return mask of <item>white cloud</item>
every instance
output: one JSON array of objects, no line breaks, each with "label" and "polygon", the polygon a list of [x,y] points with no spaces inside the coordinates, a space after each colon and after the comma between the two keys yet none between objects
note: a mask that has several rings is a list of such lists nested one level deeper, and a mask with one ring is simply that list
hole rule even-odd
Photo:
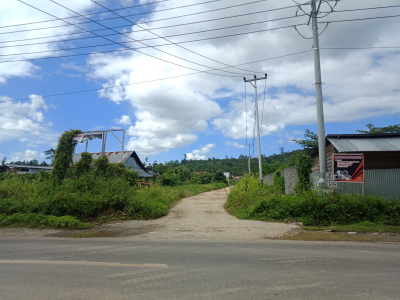
[{"label": "white cloud", "polygon": [[25,143],[43,143],[55,146],[57,142],[58,134],[50,128],[52,124],[44,122],[43,110],[47,111],[48,108],[44,99],[40,96],[34,95],[30,95],[31,103],[11,102],[12,99],[0,95],[0,143],[13,139],[19,139],[20,142]]},{"label": "white cloud", "polygon": [[209,154],[211,150],[216,144],[217,143],[212,143],[214,144],[208,144],[203,147],[200,149],[193,150],[192,153],[186,153],[186,158],[189,160],[206,160],[207,158],[207,154]]},{"label": "white cloud", "polygon": [[30,161],[35,159],[38,160],[39,158],[43,158],[44,156],[35,151],[28,149],[24,152],[13,152],[12,155],[13,155],[11,159],[7,160],[10,161]]},{"label": "white cloud", "polygon": [[246,146],[244,145],[242,145],[237,142],[232,142],[226,141],[225,144],[228,145],[233,146],[237,148],[246,148]]},{"label": "white cloud", "polygon": [[[2,1],[0,12],[0,27],[4,27],[0,36],[1,47],[0,52],[0,62],[2,66],[0,69],[0,84],[6,84],[7,80],[14,77],[36,77],[41,68],[36,66],[34,61],[3,62],[33,58],[41,58],[64,53],[62,52],[51,52],[66,46],[62,41],[68,39],[70,34],[82,31],[77,28],[72,26],[65,26],[59,27],[66,24],[62,21],[57,21],[30,25],[12,26],[10,25],[44,21],[54,18],[18,1]],[[30,0],[29,4],[61,18],[74,15],[73,13],[53,3],[39,0]],[[68,7],[80,13],[83,13],[96,5],[88,0],[68,0]],[[58,43],[41,43],[43,39],[34,39],[48,36],[54,36],[45,40],[49,42],[56,41],[61,41]],[[31,30],[38,28],[48,28],[44,30]],[[38,52],[34,54],[24,54],[22,53]],[[17,45],[31,44],[26,46],[19,46]]]},{"label": "white cloud", "polygon": [[114,119],[115,123],[125,125],[131,125],[131,121],[130,117],[126,115],[122,115],[121,118],[122,119]]},{"label": "white cloud", "polygon": [[[282,132],[286,126],[315,124],[316,120],[313,52],[242,66],[250,72],[230,68],[239,74],[237,78],[202,74],[143,84],[122,85],[187,74],[194,72],[138,53],[128,52],[93,55],[88,60],[89,78],[102,81],[105,90],[100,93],[100,97],[106,97],[117,104],[128,100],[134,110],[135,120],[129,130],[131,137],[128,147],[146,155],[152,155],[175,148],[180,148],[197,140],[197,133],[207,130],[210,124],[225,136],[235,139],[241,139],[253,136],[254,120],[254,90],[248,85],[247,113],[243,97],[242,76],[253,76],[254,72],[268,73],[266,100],[262,95],[264,82],[259,82],[259,104],[261,135]],[[400,113],[399,92],[400,74],[396,68],[400,63],[400,51],[374,49],[370,50],[321,50],[322,73],[325,117],[326,122],[349,122],[368,118]],[[293,28],[182,44],[191,50],[218,61],[232,65],[274,57],[311,48],[312,41],[302,39]],[[397,46],[400,42],[400,37],[393,28],[397,28],[398,20],[393,18],[349,23],[332,23],[320,38],[321,47],[356,47]],[[265,21],[265,14],[254,14],[238,18],[228,18],[213,22],[195,23],[204,20],[204,15],[194,15],[190,17],[191,24],[179,27],[169,27],[156,30],[158,35],[165,36],[261,21]],[[257,24],[249,26],[173,37],[174,42],[240,33],[302,23],[308,19],[304,16],[299,18]],[[291,0],[267,1],[253,5],[218,11],[208,14],[207,19],[236,15],[244,11],[252,12],[293,5]],[[225,66],[172,45],[159,48],[174,55],[205,65],[217,68]],[[327,17],[327,21],[385,15],[384,9],[346,13],[334,13]],[[152,49],[144,49],[146,53],[171,62],[198,70],[205,68]],[[375,0],[359,1],[339,1],[338,10],[375,6]],[[163,11],[150,14],[140,21],[148,21],[175,16],[175,11]],[[268,19],[293,16],[295,12],[295,8],[268,12]],[[185,14],[215,8],[218,3],[207,3],[185,9]],[[138,31],[135,26],[136,32],[128,34],[134,39],[155,38],[150,32]],[[180,1],[172,0],[155,5],[154,10],[179,6]],[[304,34],[310,36],[312,28],[304,26],[298,28]],[[145,41],[149,44],[165,44],[163,39]],[[163,21],[162,26],[177,24],[175,19]],[[159,22],[145,24],[146,28],[158,27]],[[396,5],[396,0],[387,0],[386,5]],[[238,0],[230,0],[231,5],[244,3]],[[144,46],[137,42],[129,45],[133,47]],[[223,102],[229,96],[230,100],[226,108]],[[268,49],[268,54],[260,49]]]},{"label": "white cloud", "polygon": [[274,142],[275,143],[284,143],[284,140],[282,139],[279,140]]}]

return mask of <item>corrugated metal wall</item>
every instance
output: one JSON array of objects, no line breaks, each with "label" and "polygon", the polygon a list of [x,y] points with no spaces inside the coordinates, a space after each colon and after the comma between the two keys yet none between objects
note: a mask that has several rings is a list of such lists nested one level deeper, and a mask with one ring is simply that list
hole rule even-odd
[{"label": "corrugated metal wall", "polygon": [[365,190],[366,194],[371,194],[381,196],[383,195],[387,200],[392,197],[396,198],[400,201],[400,169],[383,169],[379,170],[365,170]]},{"label": "corrugated metal wall", "polygon": [[[386,199],[393,198],[400,200],[400,169],[383,169],[379,170],[364,170],[365,182],[365,194],[370,194],[380,196],[384,196]],[[337,182],[335,186],[335,192],[339,194],[355,193],[362,194],[362,183]],[[328,179],[323,186],[318,182],[321,177],[321,173],[310,173],[310,183],[312,188],[317,189],[321,189],[325,192],[331,191],[330,174],[326,177],[326,173],[322,175]]]}]

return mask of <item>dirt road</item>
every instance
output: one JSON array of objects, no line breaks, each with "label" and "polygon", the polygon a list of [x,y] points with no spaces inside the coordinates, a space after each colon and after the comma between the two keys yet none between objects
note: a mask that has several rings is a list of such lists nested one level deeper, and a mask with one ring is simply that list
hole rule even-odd
[{"label": "dirt road", "polygon": [[[244,220],[240,220],[235,217],[228,214],[224,207],[227,197],[228,190],[222,189],[201,194],[191,197],[183,199],[173,207],[168,215],[160,219],[145,221],[134,220],[126,221],[118,221],[106,224],[83,233],[87,237],[103,236],[101,235],[91,234],[97,231],[111,231],[111,236],[123,236],[127,238],[136,238],[156,240],[185,240],[189,239],[196,240],[256,240],[268,238],[279,238],[300,227],[294,224],[290,224]],[[68,233],[75,233],[71,231],[44,230],[17,228],[0,228],[0,236],[15,237],[21,236],[34,238],[46,236],[50,236],[55,237],[64,235]],[[75,231],[81,235],[83,231]]]},{"label": "dirt road", "polygon": [[223,189],[200,194],[192,197],[183,199],[174,207],[170,211],[168,215],[160,219],[148,221],[128,221],[120,223],[109,224],[105,227],[115,230],[119,227],[123,230],[128,228],[137,229],[145,227],[145,232],[137,237],[159,240],[164,239],[202,239],[225,240],[253,240],[277,237],[281,237],[291,230],[298,228],[298,225],[290,224],[244,220],[240,220],[235,217],[228,214],[224,207],[227,196],[227,191]]}]

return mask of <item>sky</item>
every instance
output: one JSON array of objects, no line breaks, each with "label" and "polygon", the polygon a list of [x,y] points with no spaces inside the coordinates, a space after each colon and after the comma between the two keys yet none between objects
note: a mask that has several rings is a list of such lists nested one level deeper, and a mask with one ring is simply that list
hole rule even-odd
[{"label": "sky", "polygon": [[[300,148],[291,140],[303,138],[306,128],[317,133],[313,45],[311,25],[307,25],[311,5],[301,5],[301,10],[292,0],[188,0],[184,1],[172,0],[100,0],[96,2],[88,0],[10,0],[0,2],[0,158],[6,157],[8,162],[20,160],[45,160],[44,151],[57,146],[57,140],[64,131],[72,129],[91,130],[126,129],[124,150],[135,150],[141,159],[159,163],[172,160],[197,159],[236,157],[250,153],[252,157],[257,156],[257,141],[254,137],[255,127],[255,91],[252,85],[244,83],[243,77],[250,78],[268,76],[267,80],[257,81],[261,153],[267,155]],[[381,126],[400,124],[400,16],[400,3],[396,0],[344,0],[323,2],[319,19],[322,83],[326,134],[344,134],[366,129],[368,123]],[[105,151],[120,151],[121,145],[109,132]],[[88,144],[88,152],[101,152],[101,142],[94,140]],[[75,152],[85,151],[85,145],[79,143]],[[121,141],[123,134],[119,131],[115,133]]]}]

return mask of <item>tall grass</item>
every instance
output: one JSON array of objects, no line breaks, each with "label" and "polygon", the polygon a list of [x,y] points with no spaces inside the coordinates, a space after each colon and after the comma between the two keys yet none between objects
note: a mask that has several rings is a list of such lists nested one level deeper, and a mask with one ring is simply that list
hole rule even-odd
[{"label": "tall grass", "polygon": [[305,225],[316,225],[321,226],[335,224],[339,225],[352,224],[366,221],[376,223],[388,225],[400,225],[400,202],[394,199],[388,201],[381,197],[370,195],[364,196],[356,194],[347,195],[329,194],[323,194],[312,190],[292,195],[285,195],[279,192],[276,188],[268,186],[261,186],[257,184],[257,179],[252,177],[246,177],[232,189],[228,197],[226,207],[228,211],[239,218],[248,219],[286,221],[295,219],[301,221]]},{"label": "tall grass", "polygon": [[[165,216],[173,203],[185,197],[208,191],[225,187],[225,183],[213,183],[205,185],[192,185],[173,187],[164,187],[156,185],[151,187],[145,187],[131,186],[129,182],[123,178],[110,178],[95,176],[90,172],[78,178],[67,178],[58,186],[52,181],[38,177],[28,180],[22,176],[9,176],[0,182],[0,226],[5,226],[32,223],[42,224],[49,227],[79,227],[74,220],[87,222],[108,214],[122,214],[131,219],[149,219]],[[57,219],[49,219],[45,216],[64,217],[68,216],[73,219],[61,219],[59,225],[53,222]],[[44,221],[45,217],[49,221]]]}]

